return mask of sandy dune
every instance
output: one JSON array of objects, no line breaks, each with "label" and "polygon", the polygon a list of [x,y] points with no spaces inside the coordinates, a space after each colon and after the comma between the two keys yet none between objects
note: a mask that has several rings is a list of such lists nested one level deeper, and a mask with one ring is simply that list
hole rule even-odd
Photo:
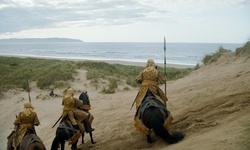
[{"label": "sandy dune", "polygon": [[[167,82],[168,103],[168,107],[174,118],[173,127],[182,131],[187,135],[183,141],[173,145],[169,145],[159,138],[152,144],[146,143],[146,137],[134,128],[133,123],[133,118],[135,111],[135,106],[131,111],[130,108],[137,93],[138,89],[134,88],[130,88],[130,90],[123,90],[123,84],[115,94],[105,94],[100,93],[102,86],[106,85],[105,81],[101,82],[100,87],[93,87],[86,79],[85,70],[80,70],[76,81],[72,83],[72,87],[77,91],[76,97],[80,96],[80,91],[87,90],[91,100],[92,108],[91,112],[95,118],[92,126],[96,129],[93,133],[94,140],[98,143],[91,145],[89,136],[86,135],[84,146],[79,141],[78,146],[82,149],[105,150],[109,149],[114,150],[139,149],[176,150],[234,150],[232,149],[246,150],[250,149],[250,141],[246,141],[248,136],[245,129],[250,127],[250,60],[245,57],[236,57],[232,54],[226,54],[215,63],[202,67],[186,77],[175,81]],[[62,111],[61,101],[63,100],[61,96],[53,98],[48,96],[50,91],[42,91],[36,88],[35,83],[31,83],[31,95],[32,101],[41,123],[41,126],[37,127],[37,132],[44,143],[49,150],[57,128],[51,128],[59,117]],[[6,93],[4,98],[0,99],[0,127],[0,150],[6,149],[7,137],[12,130],[15,117],[23,108],[23,103],[28,101],[28,96],[27,92],[15,90],[11,90]],[[64,89],[55,89],[55,93],[61,95]],[[71,146],[66,146],[68,150]],[[153,134],[153,138],[156,138]]]}]

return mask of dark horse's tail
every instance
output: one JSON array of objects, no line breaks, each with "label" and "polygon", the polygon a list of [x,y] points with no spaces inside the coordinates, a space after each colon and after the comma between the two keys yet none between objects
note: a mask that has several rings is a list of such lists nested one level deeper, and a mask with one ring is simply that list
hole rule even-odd
[{"label": "dark horse's tail", "polygon": [[162,114],[161,110],[159,108],[152,106],[151,106],[144,110],[143,118],[147,118],[144,122],[146,126],[153,129],[156,135],[160,137],[170,144],[176,143],[184,138],[184,134],[180,132],[174,131],[176,132],[171,133],[163,126],[164,122],[165,119],[163,115],[159,115]]}]

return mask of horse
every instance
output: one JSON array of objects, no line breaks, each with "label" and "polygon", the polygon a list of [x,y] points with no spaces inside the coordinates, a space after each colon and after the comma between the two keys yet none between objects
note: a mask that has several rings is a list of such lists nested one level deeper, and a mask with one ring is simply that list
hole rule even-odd
[{"label": "horse", "polygon": [[[79,97],[79,101],[80,99],[83,103],[83,104],[86,108],[87,109],[79,108],[82,110],[88,113],[89,114],[88,119],[91,123],[92,123],[92,122],[94,118],[90,113],[89,111],[90,109],[91,104],[90,106],[90,104],[89,97],[87,93],[87,91],[85,91],[81,93]],[[95,143],[93,139],[91,124],[90,125],[90,126],[88,130],[89,136],[90,134],[91,142],[93,144]],[[84,144],[84,138],[85,134],[83,132],[82,134],[82,144]],[[84,124],[86,128],[88,126],[89,126],[88,124]]]},{"label": "horse", "polygon": [[72,150],[76,150],[77,148],[77,143],[80,136],[80,131],[78,127],[73,127],[73,124],[72,126],[71,122],[68,117],[67,117],[63,119],[59,125],[56,131],[56,135],[54,139],[53,140],[51,147],[51,150],[57,150],[59,148],[59,144],[60,144],[61,150],[64,150],[65,146],[65,141],[69,141],[70,143],[68,144],[72,144],[71,147]]},{"label": "horse", "polygon": [[[18,147],[17,146],[17,150],[46,150],[46,149],[41,139],[35,134],[34,133],[32,130],[28,129],[25,134],[25,135],[21,141]],[[13,150],[15,149],[12,144],[16,134],[15,130],[13,130],[11,134],[6,138],[8,139],[7,146],[7,150]]]},{"label": "horse", "polygon": [[[156,136],[158,136],[165,141],[170,144],[172,144],[176,143],[180,141],[184,138],[185,135],[181,132],[179,131],[175,131],[171,132],[171,125],[172,117],[170,113],[167,109],[164,103],[163,103],[159,100],[149,91],[148,91],[142,102],[142,103],[138,108],[135,117],[135,126],[141,131],[146,134],[148,144],[149,143],[153,143],[152,139],[150,135],[152,130],[153,130]],[[138,126],[141,126],[140,122],[141,123],[142,123],[143,128]]]},{"label": "horse", "polygon": [[[60,143],[61,150],[64,150],[65,145],[65,141],[68,141],[70,145],[71,144],[72,144],[71,147],[72,150],[76,150],[77,148],[78,139],[79,139],[81,135],[80,136],[80,131],[79,127],[74,127],[68,117],[67,117],[63,119],[59,125],[56,131],[56,136],[53,141],[51,146],[51,150],[57,150]],[[92,131],[88,132],[90,135],[92,145],[93,144],[95,143],[92,137]],[[84,119],[83,124],[84,122],[84,126],[88,126],[86,124],[87,119],[86,122]],[[82,137],[82,144],[84,143]],[[84,136],[84,133],[81,134]],[[86,133],[86,128],[85,131]]]}]

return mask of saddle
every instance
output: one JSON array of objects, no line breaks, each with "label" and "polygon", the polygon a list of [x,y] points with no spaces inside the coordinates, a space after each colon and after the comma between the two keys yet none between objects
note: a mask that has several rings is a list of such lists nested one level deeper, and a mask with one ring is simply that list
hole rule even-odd
[{"label": "saddle", "polygon": [[33,134],[29,134],[25,135],[23,139],[21,141],[19,145],[19,149],[22,150],[27,150],[29,147],[29,145],[35,142],[43,143],[42,142],[42,141],[37,135]]},{"label": "saddle", "polygon": [[157,97],[151,96],[147,96],[145,100],[142,103],[140,107],[141,108],[138,108],[140,119],[143,119],[143,114],[145,110],[146,109],[150,107],[155,107],[159,108],[161,112],[164,117],[165,118],[166,118],[168,111],[161,101],[156,98]]},{"label": "saddle", "polygon": [[169,112],[164,104],[154,96],[153,95],[151,92],[148,92],[145,97],[141,104],[138,108],[135,115],[134,119],[135,123],[135,126],[138,130],[147,135],[149,135],[151,134],[151,130],[147,127],[144,124],[142,120],[143,120],[143,115],[145,110],[150,107],[155,107],[160,109],[161,113],[165,119],[164,125],[167,130],[170,130],[173,118],[172,117],[171,113]]}]

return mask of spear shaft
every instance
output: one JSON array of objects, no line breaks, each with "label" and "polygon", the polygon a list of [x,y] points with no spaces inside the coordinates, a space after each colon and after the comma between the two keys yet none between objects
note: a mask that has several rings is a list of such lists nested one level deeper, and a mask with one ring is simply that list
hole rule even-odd
[{"label": "spear shaft", "polygon": [[[166,41],[164,36],[164,74],[165,80],[167,75],[166,70]],[[165,95],[167,95],[167,82],[165,82]]]},{"label": "spear shaft", "polygon": [[31,102],[30,93],[29,85],[28,78],[27,79],[27,89],[29,98],[29,102]]},{"label": "spear shaft", "polygon": [[29,78],[28,72],[32,71],[29,69],[28,68],[27,72],[28,73],[23,75],[26,76],[27,92],[28,92],[29,102],[31,102],[30,92],[29,81],[28,82]]}]

